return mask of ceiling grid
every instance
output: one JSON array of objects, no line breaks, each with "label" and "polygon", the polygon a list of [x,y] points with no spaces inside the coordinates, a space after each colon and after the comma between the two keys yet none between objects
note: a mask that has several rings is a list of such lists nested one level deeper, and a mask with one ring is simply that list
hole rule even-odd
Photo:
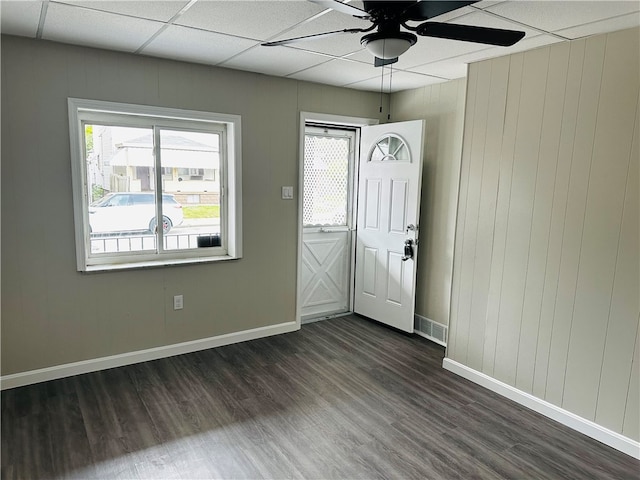
[{"label": "ceiling grid", "polygon": [[[373,56],[359,43],[363,34],[324,36],[285,46],[265,47],[262,43],[344,29],[367,29],[371,22],[326,7],[332,2],[314,2],[302,0],[193,0],[161,1],[38,0],[1,0],[0,32],[8,34],[205,64],[359,89],[376,91],[380,89],[381,69],[373,66]],[[640,3],[636,0],[610,1],[561,1],[480,1],[429,19],[438,22],[525,31],[525,38],[511,47],[502,47],[423,36],[394,64],[391,92],[438,83],[465,76],[468,63],[579,38],[640,25]],[[361,9],[365,6],[361,0],[347,3]]]}]

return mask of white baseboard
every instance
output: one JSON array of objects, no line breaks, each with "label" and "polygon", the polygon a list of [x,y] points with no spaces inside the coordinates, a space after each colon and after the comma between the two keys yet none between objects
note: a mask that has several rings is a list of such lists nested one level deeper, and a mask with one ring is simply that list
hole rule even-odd
[{"label": "white baseboard", "polygon": [[448,358],[443,359],[443,368],[501,395],[558,422],[637,459],[640,459],[640,443],[579,416],[530,394],[520,390]]},{"label": "white baseboard", "polygon": [[178,355],[270,336],[294,331],[300,328],[298,322],[288,322],[275,325],[263,327],[164,346],[82,361],[60,365],[13,374],[0,377],[0,390],[8,389],[81,374]]}]

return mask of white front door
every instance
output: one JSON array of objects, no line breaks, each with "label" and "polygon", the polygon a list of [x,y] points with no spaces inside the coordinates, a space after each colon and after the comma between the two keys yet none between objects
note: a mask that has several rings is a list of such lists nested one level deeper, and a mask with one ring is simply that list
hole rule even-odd
[{"label": "white front door", "polygon": [[300,288],[301,316],[303,321],[350,311],[351,286],[352,220],[352,172],[355,156],[356,130],[306,126],[305,131],[303,186],[303,226]]},{"label": "white front door", "polygon": [[[366,127],[361,129],[361,153],[359,172],[354,311],[365,316],[407,332],[413,332],[414,318],[418,223],[420,199],[423,134],[423,121],[411,121]],[[405,255],[405,241],[409,241],[413,256]]]}]

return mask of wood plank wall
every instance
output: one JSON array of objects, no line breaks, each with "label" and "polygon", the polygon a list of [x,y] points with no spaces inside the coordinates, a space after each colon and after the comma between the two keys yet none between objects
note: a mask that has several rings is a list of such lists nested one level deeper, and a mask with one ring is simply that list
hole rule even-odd
[{"label": "wood plank wall", "polygon": [[636,28],[561,44],[473,64],[469,70],[455,250],[448,357],[632,439],[640,440],[639,399],[640,252],[639,241],[639,86],[640,30]]}]

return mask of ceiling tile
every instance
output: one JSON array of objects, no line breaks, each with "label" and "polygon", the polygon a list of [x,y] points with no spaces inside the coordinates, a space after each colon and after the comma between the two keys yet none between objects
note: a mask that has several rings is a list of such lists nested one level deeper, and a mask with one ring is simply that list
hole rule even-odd
[{"label": "ceiling tile", "polygon": [[364,10],[364,2],[361,0],[347,0],[343,3],[347,3],[352,6],[353,6],[362,10]]},{"label": "ceiling tile", "polygon": [[[275,39],[282,39],[310,35],[327,32],[355,28],[360,28],[364,29],[371,26],[371,22],[353,17],[336,11],[330,11],[321,16],[310,21],[300,25],[292,30],[279,35]],[[360,40],[364,33],[360,33],[352,34],[346,33],[305,41],[294,45],[304,49],[337,56],[342,56],[362,49]]]},{"label": "ceiling tile", "polygon": [[564,37],[571,39],[575,39],[598,34],[636,27],[640,25],[640,13],[632,13],[626,15],[599,21],[562,30],[557,31],[556,33]]},{"label": "ceiling tile", "polygon": [[448,23],[486,27],[501,29],[509,29],[513,30],[524,31],[527,37],[540,34],[540,32],[532,28],[528,28],[517,23],[511,22],[506,19],[502,19],[490,14],[484,13],[484,11],[475,11],[473,13],[456,18]]},{"label": "ceiling tile", "polygon": [[[460,16],[466,14],[476,11],[476,9],[469,7],[462,7],[455,10],[450,11],[438,16],[432,18],[429,20],[435,21],[444,22]],[[361,9],[364,10],[364,3],[361,1],[350,1],[349,4]],[[423,21],[410,21],[407,23],[414,25],[421,23]],[[481,4],[485,3],[490,4],[499,3],[494,1],[495,2],[478,2]],[[474,6],[478,6],[477,2]]]},{"label": "ceiling tile", "polygon": [[337,59],[328,62],[291,75],[289,77],[295,79],[340,86],[369,79],[380,75],[380,69],[373,66],[344,60]]},{"label": "ceiling tile", "polygon": [[263,47],[259,45],[246,51],[224,63],[221,66],[279,76],[285,76],[316,65],[329,61],[329,57],[306,52],[282,46],[278,47]]},{"label": "ceiling tile", "polygon": [[640,11],[640,2],[635,1],[518,1],[516,2],[504,2],[487,8],[487,10],[508,18],[530,25],[534,25],[543,30],[551,32],[611,17]]},{"label": "ceiling tile", "polygon": [[475,62],[491,58],[495,58],[549,45],[564,41],[561,39],[550,35],[543,34],[532,37],[526,38],[511,47],[491,47],[484,50],[465,55],[456,59],[458,61],[469,63]]},{"label": "ceiling tile", "polygon": [[63,3],[108,12],[154,20],[163,21],[168,21],[180,11],[184,6],[188,4],[188,0],[174,1],[160,1],[156,0],[144,1],[111,1],[89,0],[55,0],[55,3]]},{"label": "ceiling tile", "polygon": [[496,52],[495,57],[521,52],[565,41],[562,39],[555,36],[544,34],[543,34],[532,37],[526,37],[521,41],[510,47],[491,47]]},{"label": "ceiling tile", "polygon": [[179,18],[175,23],[178,24],[232,35],[260,40],[266,40],[281,32],[322,11],[322,8],[310,2],[296,0],[278,1],[204,1],[200,0]]},{"label": "ceiling tile", "polygon": [[483,0],[473,4],[473,6],[478,8],[485,9],[488,7],[495,5],[499,3],[503,3],[505,1],[503,0]]},{"label": "ceiling tile", "polygon": [[[344,56],[343,58],[368,64],[373,66],[374,61],[374,57],[369,51],[362,47],[360,50],[354,53]],[[404,54],[406,55],[408,53],[408,52]]]},{"label": "ceiling tile", "polygon": [[218,64],[243,51],[257,45],[255,41],[187,27],[171,25],[146,46],[141,53],[149,55],[208,64]]},{"label": "ceiling tile", "polygon": [[442,78],[451,79],[466,77],[467,73],[467,64],[459,61],[460,60],[443,60],[443,61],[431,63],[426,65],[417,66],[410,69],[413,72],[429,75]]},{"label": "ceiling tile", "polygon": [[[384,75],[382,82],[382,88],[385,93],[394,92],[416,88],[427,85],[442,83],[449,80],[408,72],[396,71],[392,76],[388,75]],[[372,91],[380,91],[381,83],[381,79],[379,75],[378,77],[346,85],[349,88]]]},{"label": "ceiling tile", "polygon": [[106,48],[114,50],[135,51],[163,25],[158,22],[108,13],[56,3],[49,3],[43,33],[44,39],[87,46]]},{"label": "ceiling tile", "polygon": [[39,22],[42,5],[42,1],[2,1],[0,4],[0,29],[3,34],[17,35],[31,37],[35,37]]},{"label": "ceiling tile", "polygon": [[[345,34],[319,38],[282,47],[261,47],[258,42],[307,35],[349,28],[367,28],[371,23],[304,0],[137,0],[133,1],[79,0],[49,0],[43,31],[43,39],[115,50],[136,51],[150,39],[142,54],[216,65],[273,75],[370,90],[379,90],[381,70],[373,66],[373,58],[359,43],[365,33]],[[529,1],[504,1],[486,0],[436,17],[433,21],[519,30],[525,30],[526,37],[514,46],[505,48],[429,37],[423,37],[394,64],[393,91],[465,76],[467,63],[511,54],[561,41],[640,26],[640,1],[585,1],[581,0]],[[44,1],[0,0],[0,28],[2,33],[35,37]],[[354,0],[347,3],[363,9],[362,0]],[[176,25],[165,24],[174,17]],[[186,7],[186,11],[175,18]]]},{"label": "ceiling tile", "polygon": [[[455,10],[450,11],[435,17],[428,20],[432,21],[445,22],[453,20],[459,17],[477,11],[471,7],[463,7]],[[421,21],[417,23],[422,23]]]},{"label": "ceiling tile", "polygon": [[[292,47],[324,54],[339,57],[363,50],[360,40],[364,33],[358,34],[345,33],[343,34],[338,34],[322,38],[311,40],[307,40],[299,43],[291,44]],[[293,37],[301,36],[296,33]],[[287,34],[282,38],[289,38]]]}]

